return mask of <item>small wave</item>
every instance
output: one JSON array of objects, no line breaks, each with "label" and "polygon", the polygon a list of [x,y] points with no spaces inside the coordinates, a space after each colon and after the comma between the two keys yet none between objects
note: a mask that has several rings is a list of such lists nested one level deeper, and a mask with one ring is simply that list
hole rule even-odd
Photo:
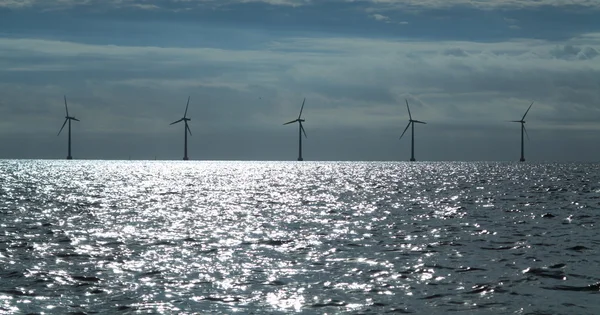
[{"label": "small wave", "polygon": [[55,254],[56,257],[65,258],[89,258],[92,257],[88,254],[81,254],[69,252],[59,252]]},{"label": "small wave", "polygon": [[487,292],[492,292],[497,290],[498,289],[494,286],[493,286],[486,284],[479,284],[473,286],[471,291],[465,293],[470,294],[475,294]]},{"label": "small wave", "polygon": [[73,279],[78,281],[89,282],[99,282],[100,280],[100,278],[93,276],[72,276]]},{"label": "small wave", "polygon": [[149,244],[151,246],[174,246],[177,244],[173,242],[168,240],[159,240],[159,241]]},{"label": "small wave", "polygon": [[260,244],[272,246],[281,246],[288,243],[292,242],[294,240],[263,240],[258,243]]},{"label": "small wave", "polygon": [[486,269],[474,267],[460,267],[460,268],[455,270],[455,272],[459,273],[475,271],[486,271]]},{"label": "small wave", "polygon": [[567,279],[565,275],[562,271],[558,270],[549,270],[545,268],[528,268],[523,271],[523,273],[528,274],[530,274],[542,277],[556,279],[562,280]]},{"label": "small wave", "polygon": [[547,287],[543,287],[544,289],[553,290],[571,291],[588,292],[600,292],[600,282],[597,283],[585,286],[562,286],[564,285],[559,286]]},{"label": "small wave", "polygon": [[11,271],[7,272],[1,272],[0,275],[0,279],[3,278],[23,278],[24,276],[25,275],[21,272],[17,271]]},{"label": "small wave", "polygon": [[513,249],[513,246],[501,246],[499,247],[480,247],[481,249],[488,250],[506,250]]},{"label": "small wave", "polygon": [[262,284],[266,285],[279,286],[286,285],[287,283],[283,281],[279,280],[276,280],[272,281],[265,282]]},{"label": "small wave", "polygon": [[549,268],[555,269],[560,268],[562,268],[566,266],[567,265],[563,263],[559,263],[548,267]]},{"label": "small wave", "polygon": [[149,271],[138,275],[138,278],[146,277],[150,277],[162,274],[160,270],[152,270],[154,271]]},{"label": "small wave", "polygon": [[575,246],[567,248],[567,250],[577,251],[581,251],[589,249],[590,248],[580,245],[576,245],[578,246]]},{"label": "small wave", "polygon": [[434,295],[430,295],[422,298],[420,299],[425,299],[425,300],[441,298],[449,295],[447,294],[432,294]]},{"label": "small wave", "polygon": [[205,300],[218,302],[229,303],[233,303],[240,302],[242,299],[240,297],[230,296],[208,296],[203,298],[205,299]]},{"label": "small wave", "polygon": [[334,299],[332,299],[327,302],[323,303],[316,303],[311,305],[311,307],[316,308],[326,307],[333,306],[338,307],[342,306],[346,306],[347,304],[346,302]]},{"label": "small wave", "polygon": [[17,288],[13,289],[7,290],[1,290],[0,292],[16,296],[36,296],[36,294],[32,291],[34,290],[29,290],[29,291]]}]

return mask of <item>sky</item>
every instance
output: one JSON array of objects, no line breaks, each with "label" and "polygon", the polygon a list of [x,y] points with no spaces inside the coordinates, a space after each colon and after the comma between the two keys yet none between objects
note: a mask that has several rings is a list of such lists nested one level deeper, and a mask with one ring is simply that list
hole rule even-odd
[{"label": "sky", "polygon": [[73,153],[74,159],[182,159],[184,124],[168,125],[183,117],[188,96],[191,135],[188,139],[190,160],[296,160],[298,152],[298,125],[282,125],[298,117],[303,98],[307,98],[302,116],[307,136],[303,141],[304,160],[328,160],[407,161],[410,157],[410,128],[402,139],[398,139],[408,122],[407,100],[414,118],[428,123],[415,125],[415,158],[421,161],[517,161],[520,156],[521,125],[508,121],[521,119],[530,104],[534,103],[526,118],[525,156],[528,161],[599,161],[600,153],[600,0],[105,0],[0,0],[0,158],[63,159],[67,154],[67,130],[57,136],[65,115],[63,96],[68,97],[69,113],[81,121],[72,123]]}]

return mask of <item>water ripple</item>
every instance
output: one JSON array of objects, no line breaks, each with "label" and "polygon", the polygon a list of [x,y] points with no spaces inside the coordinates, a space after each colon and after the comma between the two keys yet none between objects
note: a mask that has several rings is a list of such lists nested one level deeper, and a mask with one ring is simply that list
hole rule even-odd
[{"label": "water ripple", "polygon": [[600,164],[325,162],[238,162],[26,161],[2,160],[0,169],[0,314],[45,313],[52,314],[133,313],[187,314],[200,313],[350,313],[354,314],[423,313],[444,314],[450,312],[540,314],[600,313],[598,269],[600,236],[595,227],[600,215]]}]

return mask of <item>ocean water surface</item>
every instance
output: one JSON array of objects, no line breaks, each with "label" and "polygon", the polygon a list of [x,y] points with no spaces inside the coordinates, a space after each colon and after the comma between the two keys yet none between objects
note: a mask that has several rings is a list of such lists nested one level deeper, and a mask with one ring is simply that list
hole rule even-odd
[{"label": "ocean water surface", "polygon": [[384,314],[388,313],[435,314],[600,314],[600,164],[515,163],[341,162],[84,161],[0,160],[0,314],[235,314]]}]

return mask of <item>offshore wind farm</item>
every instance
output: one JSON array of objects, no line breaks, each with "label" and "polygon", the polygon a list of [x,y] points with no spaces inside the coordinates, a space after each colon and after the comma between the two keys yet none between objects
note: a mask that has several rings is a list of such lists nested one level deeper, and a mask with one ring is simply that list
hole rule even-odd
[{"label": "offshore wind farm", "polygon": [[600,2],[587,0],[438,1],[170,0],[0,1],[0,315],[47,314],[600,314],[600,261],[598,223],[600,219]]},{"label": "offshore wind farm", "polygon": [[[405,100],[409,120],[399,139],[401,140],[409,128],[411,128],[411,144],[410,148],[411,155],[409,161],[413,162],[416,161],[415,156],[415,131],[414,124],[427,124],[426,122],[414,119],[413,118],[411,113],[409,104],[407,98]],[[302,118],[302,114],[306,100],[304,97],[298,117],[291,121],[284,123],[283,125],[298,123],[298,156],[297,161],[304,161],[302,150],[302,136],[307,137],[303,124],[306,120]],[[183,160],[189,160],[188,151],[188,133],[191,137],[192,134],[188,124],[191,119],[187,115],[189,107],[190,97],[188,97],[183,117],[169,124],[172,125],[182,122],[184,123],[184,149]],[[64,102],[66,115],[65,120],[57,135],[59,135],[68,123],[68,147],[67,160],[72,160],[71,149],[71,121],[81,121],[78,119],[69,115],[66,95],[64,95]],[[510,122],[521,123],[521,140],[520,144],[521,153],[519,161],[521,162],[525,162],[524,151],[524,134],[529,138],[525,126],[525,119],[534,102],[532,102],[520,120],[514,120]]]}]

